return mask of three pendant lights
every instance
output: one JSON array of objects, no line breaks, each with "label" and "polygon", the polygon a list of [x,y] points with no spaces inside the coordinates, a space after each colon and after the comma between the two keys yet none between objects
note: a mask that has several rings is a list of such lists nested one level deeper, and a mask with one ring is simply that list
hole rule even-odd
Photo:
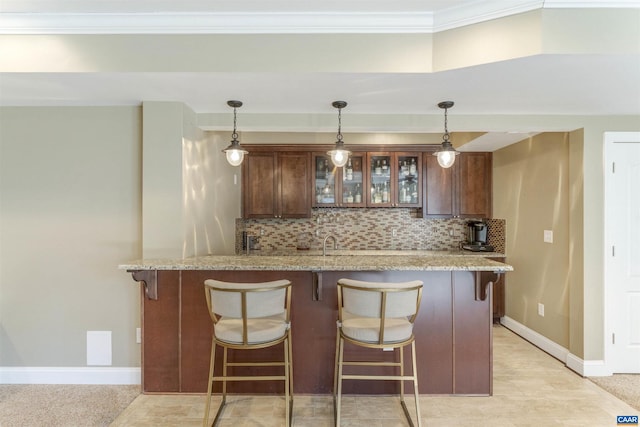
[{"label": "three pendant lights", "polygon": [[[459,155],[449,140],[450,136],[448,131],[447,114],[449,108],[453,107],[454,101],[444,101],[438,103],[438,107],[444,110],[444,123],[445,131],[440,149],[434,153],[440,166],[444,168],[449,168],[454,164],[456,156]],[[248,152],[241,147],[238,140],[237,127],[237,109],[243,105],[241,101],[234,100],[230,100],[226,103],[233,108],[233,130],[231,144],[222,151],[226,154],[227,161],[233,166],[239,166]],[[338,131],[334,149],[327,152],[336,167],[342,167],[346,165],[351,152],[345,149],[343,138],[341,131],[341,110],[347,106],[347,102],[343,101],[333,101],[332,106],[338,109]]]}]

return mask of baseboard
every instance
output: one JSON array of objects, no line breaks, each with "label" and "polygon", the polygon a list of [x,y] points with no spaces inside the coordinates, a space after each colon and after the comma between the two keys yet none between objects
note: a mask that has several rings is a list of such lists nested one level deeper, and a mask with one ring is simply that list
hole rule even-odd
[{"label": "baseboard", "polygon": [[608,369],[604,361],[605,360],[593,360],[591,361],[582,361],[583,366],[581,375],[588,377],[610,376],[614,374]]},{"label": "baseboard", "polygon": [[552,341],[522,324],[506,316],[500,319],[500,323],[504,326],[549,354],[563,363],[570,369],[582,376],[607,376],[612,374],[607,372],[604,362],[600,360],[590,361],[586,361],[570,353],[569,350]]},{"label": "baseboard", "polygon": [[132,385],[141,384],[141,368],[95,367],[0,367],[0,384],[84,384],[117,385]]}]

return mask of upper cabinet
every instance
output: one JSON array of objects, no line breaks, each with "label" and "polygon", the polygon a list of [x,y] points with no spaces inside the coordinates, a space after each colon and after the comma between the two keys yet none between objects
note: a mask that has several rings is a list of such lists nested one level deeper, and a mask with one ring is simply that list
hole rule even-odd
[{"label": "upper cabinet", "polygon": [[371,152],[367,154],[368,160],[368,173],[370,185],[367,189],[367,206],[372,207],[421,207],[422,193],[422,158],[420,152]]},{"label": "upper cabinet", "polygon": [[341,168],[335,167],[326,153],[312,153],[312,160],[313,172],[312,170],[313,182],[312,186],[313,196],[313,207],[365,207],[365,193],[367,178],[366,174],[363,168],[365,164],[365,153],[353,153],[349,158],[347,165]]},{"label": "upper cabinet", "polygon": [[492,214],[492,154],[485,152],[462,152],[452,167],[447,169],[440,167],[435,156],[428,154],[424,156],[426,193],[424,209],[424,216],[435,218],[457,217],[480,218],[490,218]]},{"label": "upper cabinet", "polygon": [[375,145],[359,146],[353,151],[345,167],[335,168],[326,152],[331,146],[309,145],[255,145],[248,148],[249,152],[242,166],[242,212],[243,218],[309,218],[313,207],[359,207],[416,208],[418,216],[430,218],[466,217],[471,218],[492,218],[492,154],[485,152],[465,152],[460,154],[452,167],[447,169],[440,167],[432,153],[436,147],[400,146],[377,151]]},{"label": "upper cabinet", "polygon": [[242,218],[306,218],[311,217],[311,196],[310,185],[311,155],[307,152],[250,151],[242,165],[242,186],[243,190],[242,199]]},{"label": "upper cabinet", "polygon": [[457,181],[458,205],[458,215],[462,217],[485,218],[492,218],[492,154],[487,152],[465,152],[460,155],[456,161],[457,165],[456,177]]},{"label": "upper cabinet", "polygon": [[426,178],[425,183],[426,192],[425,199],[425,205],[423,211],[425,217],[440,218],[453,217],[456,213],[454,174],[456,163],[450,168],[443,168],[437,163],[437,158],[429,153],[427,153],[424,160],[425,168],[424,174]]}]

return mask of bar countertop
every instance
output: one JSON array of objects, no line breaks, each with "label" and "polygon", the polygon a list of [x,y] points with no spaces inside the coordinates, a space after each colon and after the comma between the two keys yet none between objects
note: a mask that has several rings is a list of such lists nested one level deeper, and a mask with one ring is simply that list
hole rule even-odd
[{"label": "bar countertop", "polygon": [[256,271],[262,270],[279,271],[482,271],[505,272],[514,270],[512,266],[488,258],[503,258],[505,254],[458,251],[408,251],[368,250],[338,251],[328,251],[326,257],[317,251],[283,251],[246,255],[219,255],[203,256],[181,259],[142,259],[119,265],[119,269],[126,270],[233,270]]}]

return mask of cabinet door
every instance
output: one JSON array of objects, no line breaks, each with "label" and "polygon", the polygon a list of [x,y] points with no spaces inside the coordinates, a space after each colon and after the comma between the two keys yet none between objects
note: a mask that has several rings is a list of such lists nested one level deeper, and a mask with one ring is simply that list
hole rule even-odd
[{"label": "cabinet door", "polygon": [[313,169],[312,173],[313,187],[313,207],[331,207],[338,206],[336,195],[339,194],[337,186],[338,181],[337,176],[338,169],[332,164],[329,156],[324,153],[313,153],[312,160]]},{"label": "cabinet door", "polygon": [[340,191],[338,194],[341,194],[340,206],[345,207],[363,207],[367,204],[363,195],[365,190],[367,181],[365,168],[366,164],[366,156],[362,153],[352,153],[346,166],[342,168],[342,172],[339,177]]},{"label": "cabinet door", "polygon": [[491,218],[492,212],[492,160],[491,153],[481,152],[466,152],[460,154],[456,160],[458,207],[458,215],[463,217],[482,218]]},{"label": "cabinet door", "polygon": [[368,170],[369,184],[367,190],[367,206],[372,207],[391,207],[393,202],[392,185],[392,181],[391,177],[396,175],[391,153],[383,153],[373,152],[368,154]]},{"label": "cabinet door", "polygon": [[280,218],[304,218],[311,217],[310,164],[310,153],[297,153],[282,152],[277,153],[278,159],[278,187],[279,189],[277,197],[278,203],[278,211],[276,216]]},{"label": "cabinet door", "polygon": [[243,194],[242,214],[243,218],[273,218],[277,216],[278,210],[276,199],[276,194],[277,190],[276,183],[276,157],[275,153],[265,152],[250,152],[245,158],[242,166],[243,168],[242,180]]},{"label": "cabinet door", "polygon": [[353,153],[349,158],[348,164],[341,168],[337,168],[332,164],[329,156],[325,153],[313,153],[313,158],[312,162],[313,168],[313,182],[312,186],[313,192],[313,207],[365,207],[365,202],[366,174],[365,167],[366,157],[364,153]]},{"label": "cabinet door", "polygon": [[425,173],[425,185],[426,189],[425,194],[424,215],[427,217],[451,217],[455,215],[454,194],[454,168],[443,168],[439,165],[435,156],[428,152],[424,157]]},{"label": "cabinet door", "polygon": [[398,207],[420,207],[422,204],[421,198],[422,190],[422,160],[421,153],[394,153],[395,173],[395,180],[392,193],[393,206]]}]

